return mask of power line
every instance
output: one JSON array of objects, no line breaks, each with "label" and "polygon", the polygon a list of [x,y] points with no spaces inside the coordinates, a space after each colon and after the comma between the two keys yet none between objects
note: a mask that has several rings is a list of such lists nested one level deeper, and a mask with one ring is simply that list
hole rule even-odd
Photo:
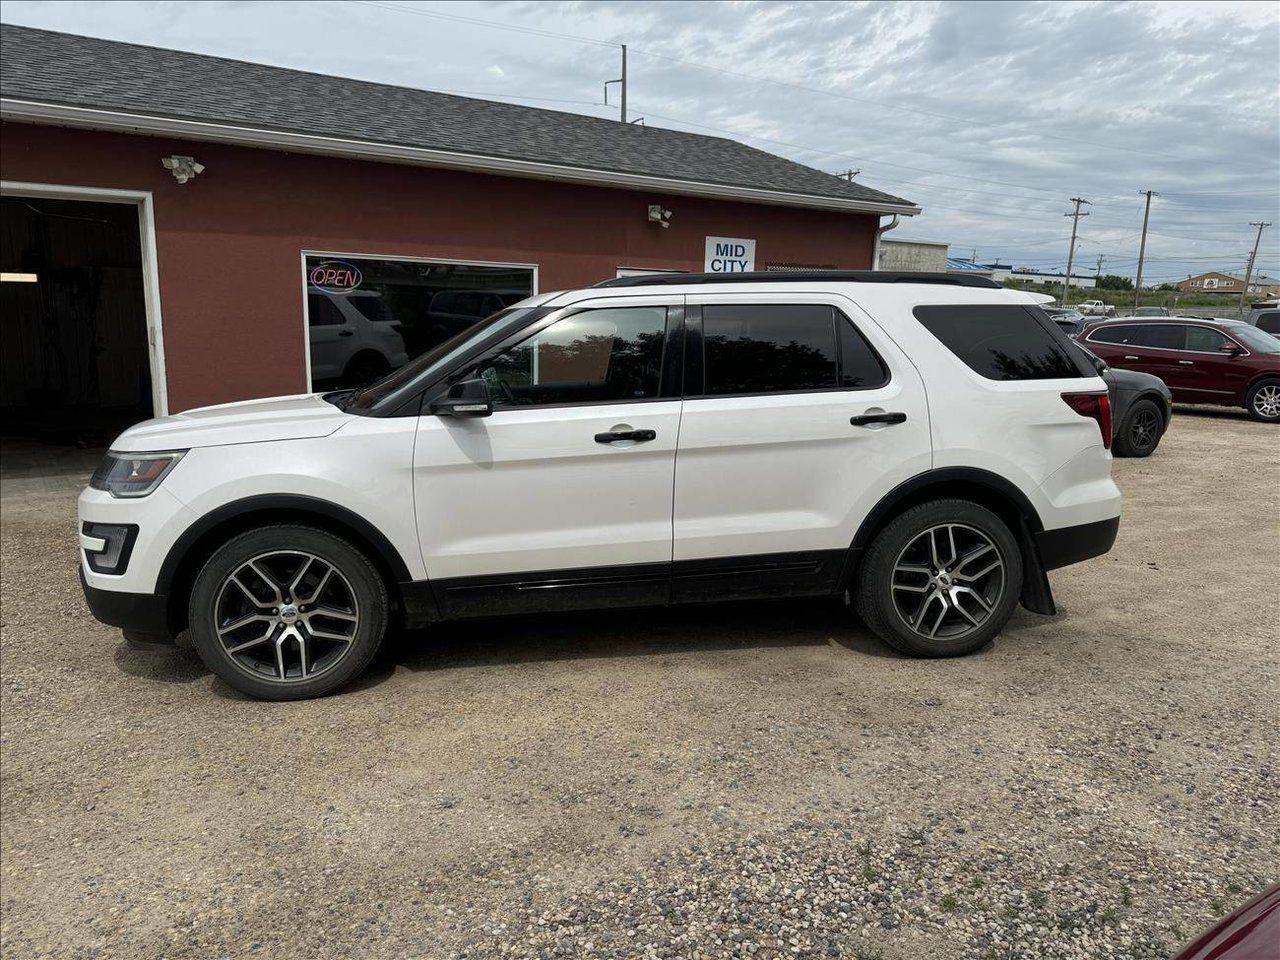
[{"label": "power line", "polygon": [[[770,77],[733,70],[649,50],[631,47],[633,53],[713,73],[822,95],[861,104],[869,104],[883,110],[913,114],[973,128],[998,128],[1010,124],[998,124],[957,115],[937,112],[865,98]],[[393,11],[549,38],[615,47],[620,43],[583,36],[429,10],[409,8],[376,0],[356,0],[365,5]],[[1040,139],[1046,139],[1146,155],[1151,151],[1147,148],[1136,148],[1103,141],[1093,141],[1053,134],[1030,128],[1025,124],[1018,124]]]}]

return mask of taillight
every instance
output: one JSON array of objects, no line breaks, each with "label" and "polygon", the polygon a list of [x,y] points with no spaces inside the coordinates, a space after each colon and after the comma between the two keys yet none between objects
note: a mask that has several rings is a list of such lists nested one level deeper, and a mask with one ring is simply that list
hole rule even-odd
[{"label": "taillight", "polygon": [[1102,436],[1104,447],[1110,450],[1112,439],[1112,415],[1109,394],[1104,392],[1074,392],[1061,394],[1063,400],[1080,415],[1094,419],[1098,423]]}]

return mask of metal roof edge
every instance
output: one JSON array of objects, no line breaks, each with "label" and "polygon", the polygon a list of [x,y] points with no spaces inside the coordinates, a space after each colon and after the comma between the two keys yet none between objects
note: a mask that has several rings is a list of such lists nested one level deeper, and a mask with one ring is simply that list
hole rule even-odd
[{"label": "metal roof edge", "polygon": [[446,168],[527,178],[569,181],[619,189],[646,189],[685,195],[795,207],[872,214],[918,215],[923,209],[914,205],[875,202],[732,185],[673,179],[652,175],[558,165],[541,162],[453,152],[444,150],[249,127],[214,122],[179,119],[0,97],[0,119],[118,132],[176,136],[190,139],[379,161]]}]

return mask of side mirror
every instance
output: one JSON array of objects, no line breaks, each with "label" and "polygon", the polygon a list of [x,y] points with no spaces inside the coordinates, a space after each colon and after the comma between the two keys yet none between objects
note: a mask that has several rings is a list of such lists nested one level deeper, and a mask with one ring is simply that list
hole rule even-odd
[{"label": "side mirror", "polygon": [[1230,341],[1228,341],[1219,348],[1219,352],[1223,353],[1229,356],[1236,356],[1241,355],[1244,351],[1240,345]]},{"label": "side mirror", "polygon": [[1104,375],[1109,369],[1107,364],[1100,358],[1095,355],[1090,354],[1090,359],[1092,364],[1099,376]]},{"label": "side mirror", "polygon": [[445,397],[435,401],[430,406],[430,412],[437,415],[469,418],[490,416],[494,409],[488,385],[483,379],[470,379],[453,384]]}]

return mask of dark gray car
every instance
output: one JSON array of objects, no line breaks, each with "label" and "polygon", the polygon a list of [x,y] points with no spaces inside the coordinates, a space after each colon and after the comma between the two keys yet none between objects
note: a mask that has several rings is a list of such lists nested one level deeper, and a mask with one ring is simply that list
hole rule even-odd
[{"label": "dark gray car", "polygon": [[1172,393],[1162,379],[1151,374],[1109,367],[1085,346],[1077,343],[1097,368],[1108,388],[1112,410],[1113,432],[1113,454],[1124,457],[1145,457],[1154,452],[1170,422],[1172,414]]}]

